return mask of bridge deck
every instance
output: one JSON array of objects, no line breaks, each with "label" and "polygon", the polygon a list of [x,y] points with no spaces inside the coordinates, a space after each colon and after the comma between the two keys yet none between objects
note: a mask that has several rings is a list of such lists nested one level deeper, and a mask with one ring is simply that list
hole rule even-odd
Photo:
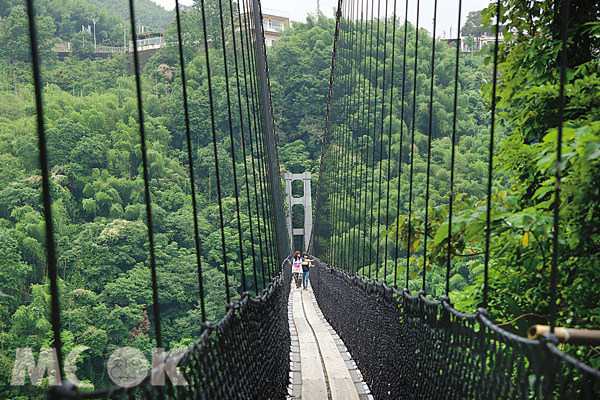
[{"label": "bridge deck", "polygon": [[289,303],[290,328],[292,339],[292,359],[290,395],[295,399],[314,399],[353,400],[372,399],[357,367],[337,333],[332,329],[324,318],[316,303],[312,290],[299,290],[292,287]]}]

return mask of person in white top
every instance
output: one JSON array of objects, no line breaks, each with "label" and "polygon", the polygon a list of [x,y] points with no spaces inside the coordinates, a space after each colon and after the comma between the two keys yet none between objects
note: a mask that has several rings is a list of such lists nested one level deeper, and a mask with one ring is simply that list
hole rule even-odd
[{"label": "person in white top", "polygon": [[302,266],[302,262],[305,260],[301,256],[301,252],[297,250],[291,260],[287,259],[290,264],[292,268],[292,275],[294,279],[297,289],[299,289],[301,284],[303,271]]}]

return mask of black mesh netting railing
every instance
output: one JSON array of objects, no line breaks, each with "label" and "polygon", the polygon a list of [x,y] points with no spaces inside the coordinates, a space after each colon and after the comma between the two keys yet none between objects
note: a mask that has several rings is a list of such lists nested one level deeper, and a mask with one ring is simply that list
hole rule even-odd
[{"label": "black mesh netting railing", "polygon": [[[288,268],[283,268],[283,272],[278,275],[260,297],[253,297],[246,292],[239,303],[230,305],[224,319],[213,325],[205,322],[200,338],[184,353],[179,362],[175,362],[186,382],[177,386],[162,373],[169,362],[168,356],[147,375],[139,385],[133,385],[129,388],[117,386],[100,392],[80,393],[72,386],[66,385],[55,387],[51,393],[51,398],[60,400],[93,398],[122,399],[281,399],[286,397],[289,380],[289,362],[290,336],[287,305],[289,295],[291,272]],[[152,374],[164,376],[164,384],[153,381]],[[122,368],[134,367],[125,363]]]},{"label": "black mesh netting railing", "polygon": [[326,318],[342,339],[352,355],[372,393],[376,399],[595,399],[600,391],[600,372],[589,367],[564,354],[552,343],[546,340],[539,341],[522,338],[498,328],[487,318],[484,308],[476,314],[464,314],[455,310],[447,300],[431,301],[421,294],[412,297],[407,291],[401,292],[383,282],[370,281],[358,276],[351,276],[340,270],[332,268],[318,260],[310,276],[311,282],[318,304]]}]

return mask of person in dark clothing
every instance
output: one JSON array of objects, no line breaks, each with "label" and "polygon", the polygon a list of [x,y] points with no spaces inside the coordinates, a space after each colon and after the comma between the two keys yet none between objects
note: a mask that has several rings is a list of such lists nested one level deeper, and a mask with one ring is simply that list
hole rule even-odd
[{"label": "person in dark clothing", "polygon": [[303,277],[303,289],[307,289],[308,288],[309,276],[310,268],[314,266],[312,263],[315,259],[309,259],[309,255],[305,252],[302,263]]}]

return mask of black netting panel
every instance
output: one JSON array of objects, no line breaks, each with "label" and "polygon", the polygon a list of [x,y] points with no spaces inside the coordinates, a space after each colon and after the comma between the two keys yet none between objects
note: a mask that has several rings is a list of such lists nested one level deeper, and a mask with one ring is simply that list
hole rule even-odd
[{"label": "black netting panel", "polygon": [[446,301],[430,301],[421,294],[413,296],[377,281],[371,282],[357,276],[351,277],[344,272],[330,267],[317,260],[310,275],[311,283],[318,303],[326,318],[347,346],[376,399],[598,399],[600,392],[600,372],[584,365],[561,352],[553,343],[525,339],[506,332],[491,323],[483,309],[477,314],[469,315],[458,312]]},{"label": "black netting panel", "polygon": [[116,387],[105,391],[89,394],[78,393],[67,385],[55,388],[51,393],[51,399],[76,399],[91,398],[124,399],[280,399],[286,398],[289,379],[289,368],[290,334],[288,322],[288,303],[291,274],[290,268],[283,268],[283,272],[274,279],[261,297],[254,297],[244,294],[240,303],[230,306],[225,317],[215,325],[205,324],[202,335],[193,346],[189,348],[179,363],[180,369],[189,386],[173,386],[168,378],[165,378],[166,386],[152,386],[149,375],[139,386],[127,389]]}]

